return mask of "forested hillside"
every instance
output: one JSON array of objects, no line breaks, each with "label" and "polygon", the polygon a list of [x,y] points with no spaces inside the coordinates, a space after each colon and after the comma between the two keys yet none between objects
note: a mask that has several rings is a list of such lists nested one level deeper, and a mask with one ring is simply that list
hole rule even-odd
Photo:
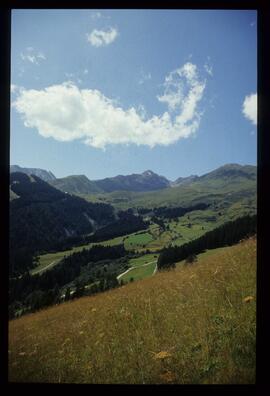
[{"label": "forested hillside", "polygon": [[10,267],[11,273],[20,272],[32,267],[32,258],[33,254],[47,251],[56,247],[60,249],[61,243],[70,238],[91,233],[97,228],[107,224],[115,219],[114,210],[110,205],[99,203],[90,203],[78,197],[72,196],[59,191],[34,175],[30,176],[22,173],[12,173],[10,177],[10,188],[18,197],[10,202]]}]

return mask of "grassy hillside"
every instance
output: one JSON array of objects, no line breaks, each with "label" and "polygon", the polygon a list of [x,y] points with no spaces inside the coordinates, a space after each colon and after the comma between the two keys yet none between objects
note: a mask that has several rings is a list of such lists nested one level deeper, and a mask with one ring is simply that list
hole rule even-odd
[{"label": "grassy hillside", "polygon": [[10,321],[9,330],[9,381],[35,382],[100,383],[234,383],[255,383],[256,293],[256,239],[252,238],[232,247],[224,248],[200,257],[197,263],[189,266],[180,265],[170,272],[159,273],[151,277],[96,296],[86,297]]},{"label": "grassy hillside", "polygon": [[237,183],[224,183],[216,181],[203,182],[195,182],[190,185],[182,185],[178,187],[171,188],[167,188],[163,190],[159,190],[158,194],[155,192],[122,192],[122,191],[104,194],[88,195],[79,195],[83,198],[90,202],[100,202],[110,204],[119,209],[124,209],[142,207],[151,208],[161,206],[180,206],[184,205],[188,206],[200,202],[209,203],[226,201],[229,203],[234,203],[242,200],[243,199],[252,199],[256,194],[256,185],[253,180],[247,180]]}]

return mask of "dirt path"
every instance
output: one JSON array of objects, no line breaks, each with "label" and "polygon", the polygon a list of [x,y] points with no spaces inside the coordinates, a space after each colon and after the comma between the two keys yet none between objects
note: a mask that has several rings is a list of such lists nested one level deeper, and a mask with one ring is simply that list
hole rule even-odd
[{"label": "dirt path", "polygon": [[157,271],[157,261],[156,264],[154,271],[152,275],[156,275],[155,274]]},{"label": "dirt path", "polygon": [[48,269],[53,266],[54,266],[54,264],[58,261],[60,260],[58,259],[59,260],[55,260],[49,264],[45,267],[42,268],[38,270],[33,270],[31,274],[31,275],[35,275],[40,273]]},{"label": "dirt path", "polygon": [[[117,280],[118,280],[124,275],[134,269],[142,267],[147,266],[157,261],[155,260],[153,261],[152,261],[148,263],[142,265],[130,267],[130,268],[121,274],[117,276]],[[154,271],[153,275],[155,273],[156,269],[156,267]]]}]

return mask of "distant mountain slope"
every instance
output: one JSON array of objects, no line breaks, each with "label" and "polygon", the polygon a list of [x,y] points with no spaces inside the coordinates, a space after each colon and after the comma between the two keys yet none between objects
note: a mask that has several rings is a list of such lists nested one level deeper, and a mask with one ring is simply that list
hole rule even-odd
[{"label": "distant mountain slope", "polygon": [[160,190],[166,188],[170,186],[170,182],[164,176],[160,176],[149,170],[148,170],[140,174],[133,174],[125,176],[119,175],[115,177],[98,180],[95,181],[96,185],[101,189],[106,192],[121,191],[147,191]]},{"label": "distant mountain slope", "polygon": [[244,166],[237,164],[227,164],[225,165],[220,167],[215,170],[203,175],[199,177],[199,181],[211,180],[216,179],[227,179],[232,180],[241,178],[246,179],[252,180],[256,180],[257,174],[257,168],[256,166],[248,165],[244,165]]},{"label": "distant mountain slope", "polygon": [[87,194],[98,193],[103,192],[103,190],[97,186],[95,182],[94,181],[90,181],[85,175],[72,175],[62,178],[58,178],[50,181],[50,184],[56,188],[62,191],[67,192],[71,194]]},{"label": "distant mountain slope", "polygon": [[56,179],[56,178],[52,172],[43,169],[35,168],[27,168],[21,167],[17,165],[11,165],[10,168],[10,173],[19,172],[24,173],[28,175],[32,175],[31,174],[35,175],[41,179],[48,182],[49,181]]},{"label": "distant mountain slope", "polygon": [[23,173],[11,173],[10,180],[10,189],[18,197],[10,202],[10,246],[12,271],[25,269],[31,261],[31,257],[33,253],[54,248],[56,246],[61,249],[61,244],[70,237],[74,237],[91,233],[96,229],[109,223],[115,220],[113,207],[107,204],[86,202],[84,199],[66,194],[56,189],[36,176],[29,176]]},{"label": "distant mountain slope", "polygon": [[[249,165],[243,166],[236,164],[228,164],[197,178],[193,181],[189,183],[184,183],[177,186],[165,188],[158,191],[139,192],[123,191],[117,191],[97,196],[102,202],[106,202],[114,205],[115,207],[123,209],[140,207],[151,208],[161,206],[190,206],[200,202],[207,203],[220,202],[224,205],[228,205],[242,201],[252,202],[252,206],[256,205],[257,179],[257,167]],[[90,201],[93,198],[89,196]]]},{"label": "distant mountain slope", "polygon": [[171,182],[171,186],[173,187],[182,185],[191,183],[195,181],[200,177],[196,175],[191,175],[187,177],[180,177],[173,182]]},{"label": "distant mountain slope", "polygon": [[232,182],[247,180],[256,180],[257,174],[257,167],[249,165],[244,166],[237,164],[227,164],[220,167],[215,170],[201,176],[193,175],[186,177],[179,177],[174,181],[169,181],[166,177],[158,175],[150,170],[145,171],[142,174],[120,175],[113,177],[96,180],[90,180],[84,175],[73,175],[62,178],[56,178],[52,173],[42,169],[30,168],[22,168],[16,165],[11,165],[10,172],[22,172],[29,175],[33,174],[48,182],[57,189],[72,194],[90,194],[111,193],[119,191],[134,192],[148,192],[166,189],[173,187],[187,186],[202,182],[204,185],[208,182],[213,184],[216,180],[218,185],[227,181]]}]

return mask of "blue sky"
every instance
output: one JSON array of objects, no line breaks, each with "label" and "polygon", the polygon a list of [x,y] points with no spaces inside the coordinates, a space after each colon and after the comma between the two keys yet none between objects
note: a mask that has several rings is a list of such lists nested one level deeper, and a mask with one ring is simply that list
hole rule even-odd
[{"label": "blue sky", "polygon": [[13,10],[12,15],[12,56],[11,85],[12,98],[11,121],[11,164],[51,170],[57,178],[73,174],[86,174],[91,180],[123,174],[140,173],[148,169],[174,180],[178,177],[193,174],[201,175],[226,163],[257,164],[257,142],[256,106],[257,90],[257,11],[187,10]]}]

